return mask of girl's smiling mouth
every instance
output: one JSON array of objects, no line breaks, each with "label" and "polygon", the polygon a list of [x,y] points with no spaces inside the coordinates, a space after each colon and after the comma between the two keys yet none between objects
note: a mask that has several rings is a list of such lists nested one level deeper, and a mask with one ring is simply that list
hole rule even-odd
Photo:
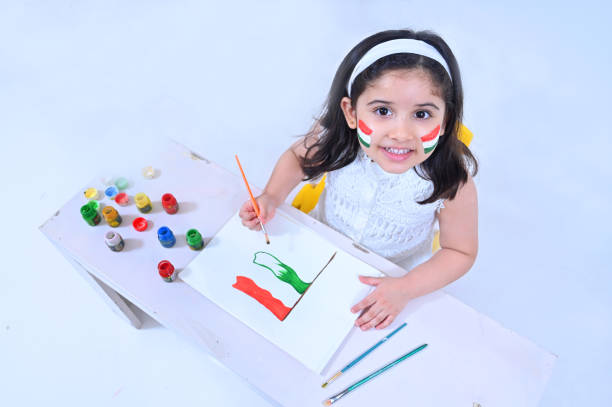
[{"label": "girl's smiling mouth", "polygon": [[411,156],[414,150],[407,148],[384,147],[380,147],[386,157],[394,161],[402,161],[406,159]]}]

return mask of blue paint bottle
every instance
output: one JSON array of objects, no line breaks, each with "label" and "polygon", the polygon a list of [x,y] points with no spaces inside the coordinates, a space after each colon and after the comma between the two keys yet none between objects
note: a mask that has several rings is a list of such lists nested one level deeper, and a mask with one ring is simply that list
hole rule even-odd
[{"label": "blue paint bottle", "polygon": [[116,186],[112,185],[105,189],[105,195],[110,199],[114,199],[117,194],[118,194],[118,190]]},{"label": "blue paint bottle", "polygon": [[171,230],[167,227],[163,226],[158,229],[158,239],[160,243],[163,247],[169,248],[173,247],[176,242],[176,239]]}]

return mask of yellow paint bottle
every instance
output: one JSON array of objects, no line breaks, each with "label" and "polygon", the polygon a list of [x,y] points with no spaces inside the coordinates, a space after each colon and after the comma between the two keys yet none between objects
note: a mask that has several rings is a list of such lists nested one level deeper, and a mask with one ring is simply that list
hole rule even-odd
[{"label": "yellow paint bottle", "polygon": [[134,196],[134,200],[136,205],[138,209],[141,213],[147,213],[151,211],[152,210],[152,206],[151,202],[149,198],[146,194],[142,193],[138,193]]}]

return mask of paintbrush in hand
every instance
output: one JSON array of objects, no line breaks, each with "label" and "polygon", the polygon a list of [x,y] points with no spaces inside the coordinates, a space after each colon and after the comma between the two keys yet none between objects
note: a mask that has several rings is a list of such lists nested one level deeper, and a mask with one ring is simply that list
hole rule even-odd
[{"label": "paintbrush in hand", "polygon": [[235,155],[236,160],[242,175],[244,181],[250,196],[251,201],[254,208],[255,212],[265,236],[266,242],[268,244],[270,244],[270,240],[260,215],[260,210],[258,205],[252,193],[244,172],[240,162],[237,155]]}]

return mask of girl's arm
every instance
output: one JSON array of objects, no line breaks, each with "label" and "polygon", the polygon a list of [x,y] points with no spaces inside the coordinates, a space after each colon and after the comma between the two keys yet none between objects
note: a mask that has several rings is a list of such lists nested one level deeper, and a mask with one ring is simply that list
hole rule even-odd
[{"label": "girl's arm", "polygon": [[[287,150],[280,157],[275,166],[268,182],[262,194],[256,198],[261,213],[261,217],[264,224],[266,223],[274,216],[275,210],[287,197],[292,190],[304,179],[305,175],[300,164],[307,151],[307,147],[314,143],[313,127],[308,134],[297,141]],[[253,207],[251,201],[247,200],[241,207],[239,214],[242,220],[242,224],[250,229],[256,230],[261,229]]]},{"label": "girl's arm", "polygon": [[474,263],[478,248],[478,215],[477,194],[473,180],[470,176],[467,182],[461,186],[454,199],[445,202],[445,207],[439,212],[440,238],[440,249],[427,261],[417,266],[404,276],[399,278],[386,277],[382,278],[360,277],[361,282],[377,287],[374,291],[350,310],[355,313],[370,308],[357,319],[356,325],[365,330],[375,327],[379,329],[387,327],[410,300],[432,292],[445,286],[456,280],[467,272]]}]

